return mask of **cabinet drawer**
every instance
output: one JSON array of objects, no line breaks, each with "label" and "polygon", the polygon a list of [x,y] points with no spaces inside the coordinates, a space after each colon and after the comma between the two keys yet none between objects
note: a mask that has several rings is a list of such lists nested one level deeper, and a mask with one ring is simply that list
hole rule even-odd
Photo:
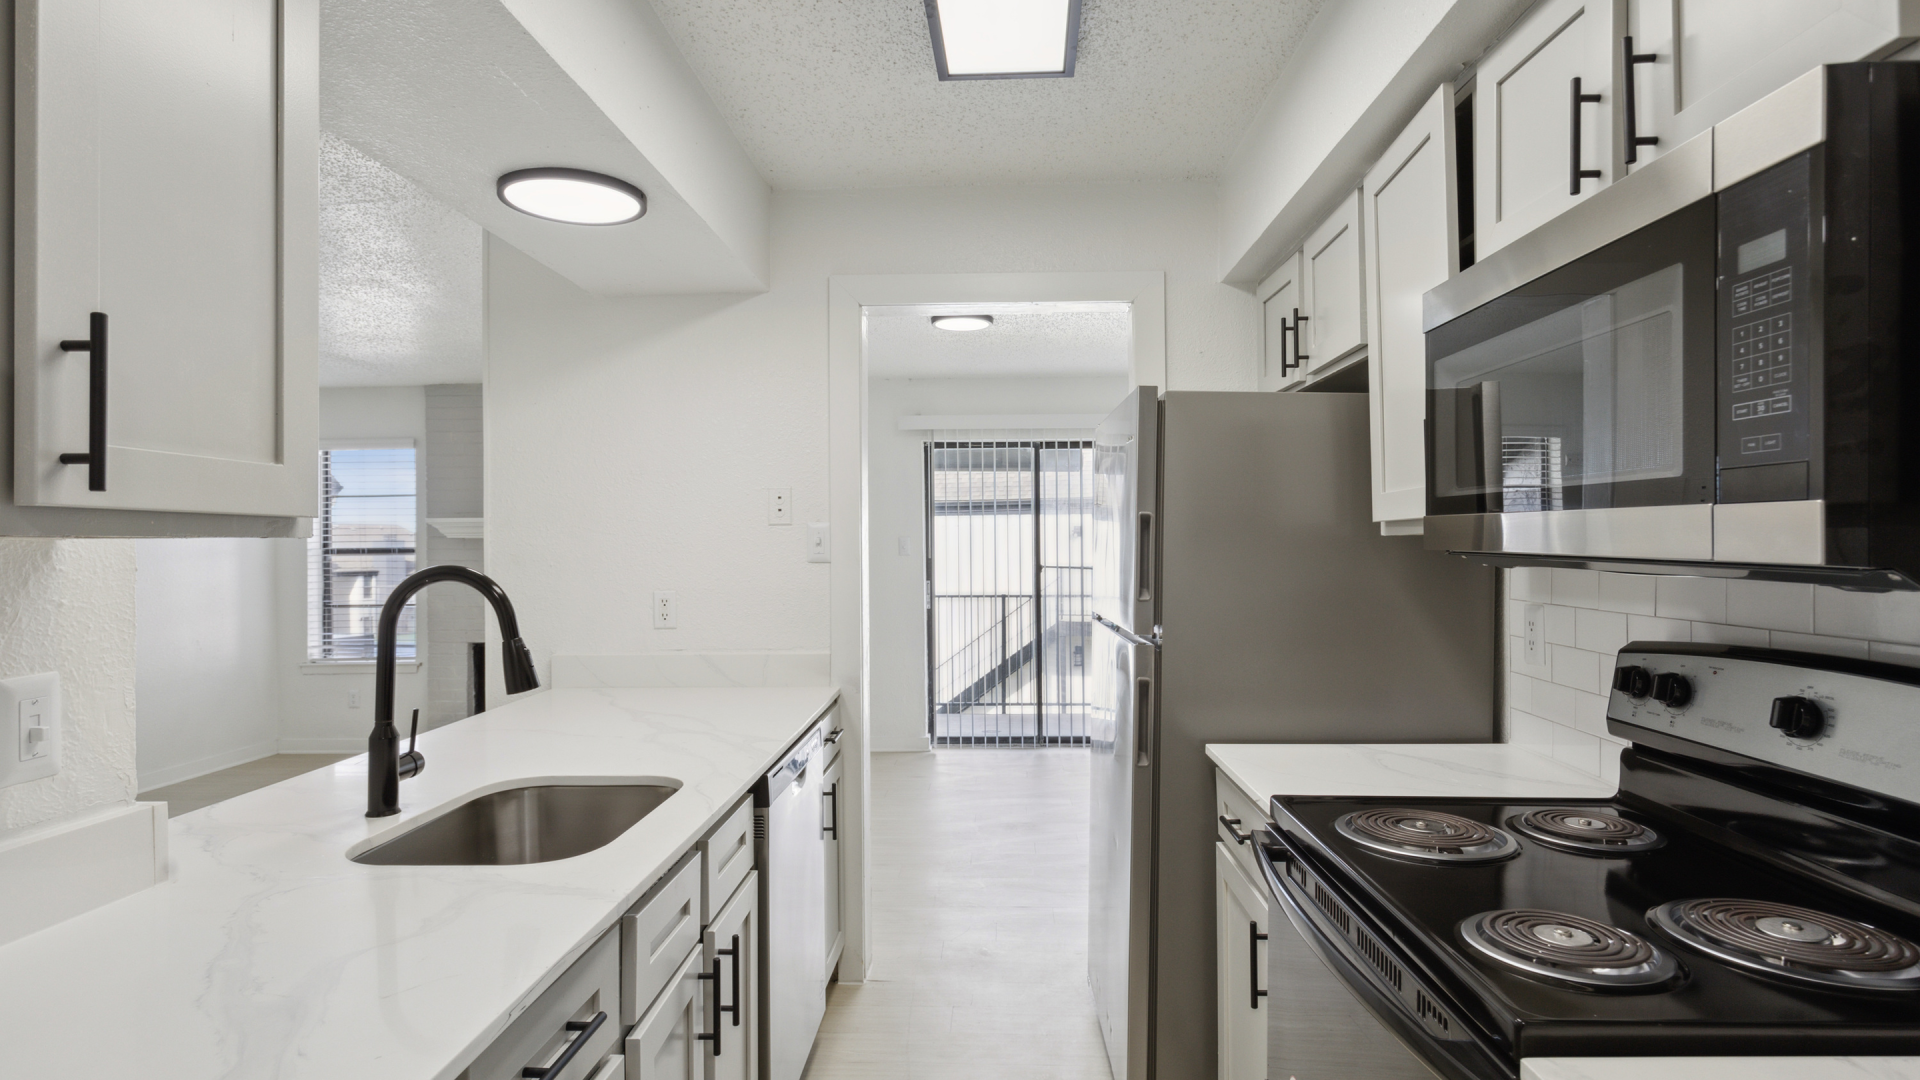
[{"label": "cabinet drawer", "polygon": [[1231,853],[1235,861],[1251,880],[1260,880],[1260,871],[1250,843],[1239,843],[1235,835],[1256,834],[1272,821],[1264,808],[1248,797],[1239,786],[1222,771],[1216,770],[1216,817],[1237,820],[1238,824],[1230,828],[1226,823],[1216,820],[1217,837]]},{"label": "cabinet drawer", "polygon": [[625,1080],[704,1080],[713,1030],[708,1027],[710,991],[703,988],[702,978],[706,974],[702,951],[697,948],[674,967],[665,990],[629,1032],[624,1043]]},{"label": "cabinet drawer", "polygon": [[826,765],[830,766],[838,760],[841,750],[841,742],[846,734],[837,708],[829,711],[823,722],[824,726],[823,741]]},{"label": "cabinet drawer", "polygon": [[702,925],[708,924],[755,867],[754,822],[752,802],[750,795],[739,802],[731,814],[698,844],[705,864],[701,917]]},{"label": "cabinet drawer", "polygon": [[621,1024],[634,1024],[668,982],[687,955],[699,942],[701,926],[701,896],[704,861],[697,849],[622,919],[621,966]]},{"label": "cabinet drawer", "polygon": [[[464,1074],[466,1080],[520,1080],[524,1069],[549,1067],[567,1052],[576,1039],[586,1040],[552,1080],[585,1080],[610,1052],[617,1049],[622,1024],[616,1015],[620,984],[620,953],[617,932],[610,930],[529,1006],[475,1061]],[[578,1031],[568,1025],[587,1025]]]}]

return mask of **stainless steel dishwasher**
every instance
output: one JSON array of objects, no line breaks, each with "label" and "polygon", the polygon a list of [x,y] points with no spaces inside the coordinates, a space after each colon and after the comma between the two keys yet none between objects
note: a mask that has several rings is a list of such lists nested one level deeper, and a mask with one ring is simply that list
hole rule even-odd
[{"label": "stainless steel dishwasher", "polygon": [[822,778],[825,768],[822,725],[815,725],[791,748],[780,764],[766,774],[755,786],[756,839],[761,877],[763,981],[761,1014],[765,1019],[761,1075],[767,1080],[800,1080],[824,1013],[827,975],[824,937],[826,889],[824,867]]}]

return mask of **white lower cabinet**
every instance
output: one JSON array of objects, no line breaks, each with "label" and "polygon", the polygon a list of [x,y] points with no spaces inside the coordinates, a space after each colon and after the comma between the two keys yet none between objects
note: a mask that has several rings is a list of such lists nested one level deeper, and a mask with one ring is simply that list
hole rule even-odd
[{"label": "white lower cabinet", "polygon": [[716,1029],[712,1024],[717,997],[711,993],[713,967],[706,962],[704,949],[694,948],[671,976],[665,989],[628,1034],[624,1044],[626,1080],[706,1080],[707,1045]]},{"label": "white lower cabinet", "polygon": [[1267,1080],[1267,942],[1269,915],[1263,887],[1250,881],[1225,843],[1216,842],[1216,950],[1219,1080]]},{"label": "white lower cabinet", "polygon": [[825,960],[827,972],[830,978],[843,949],[844,939],[841,905],[841,855],[840,824],[843,817],[844,759],[835,759],[823,775],[823,804],[822,825],[825,897]]},{"label": "white lower cabinet", "polygon": [[730,900],[721,909],[704,932],[703,951],[707,969],[719,977],[709,981],[709,993],[717,993],[721,1000],[711,1012],[716,1018],[718,1038],[709,1044],[706,1080],[753,1080],[758,1076],[759,982],[758,936],[760,932],[757,877],[751,872]]},{"label": "white lower cabinet", "polygon": [[525,1010],[465,1071],[463,1080],[519,1080],[531,1069],[550,1069],[549,1080],[584,1080],[601,1067],[611,1052],[619,1048],[620,949],[617,929],[605,934]]}]

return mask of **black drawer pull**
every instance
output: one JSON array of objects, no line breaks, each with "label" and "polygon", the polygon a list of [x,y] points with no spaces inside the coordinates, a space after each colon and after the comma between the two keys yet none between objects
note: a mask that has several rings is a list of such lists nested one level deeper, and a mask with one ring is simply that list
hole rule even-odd
[{"label": "black drawer pull", "polygon": [[832,809],[829,823],[823,828],[823,832],[829,837],[837,839],[837,820],[838,798],[837,791],[838,785],[836,781],[824,794],[825,798],[832,800]]},{"label": "black drawer pull", "polygon": [[712,1004],[712,1015],[711,1032],[697,1033],[696,1038],[701,1041],[711,1041],[713,1045],[713,1056],[716,1058],[722,1055],[722,1028],[719,1015],[722,1010],[720,1003],[720,959],[716,956],[712,963],[712,972],[702,972],[697,975],[700,980],[711,980],[714,984],[711,998]]},{"label": "black drawer pull", "polygon": [[740,994],[740,935],[731,935],[731,948],[715,950],[717,955],[724,955],[731,958],[733,1001],[731,1005],[719,1006],[719,1011],[732,1013],[732,1026],[738,1027],[741,1023]]},{"label": "black drawer pull", "polygon": [[88,451],[84,453],[61,453],[58,460],[64,465],[88,465],[88,491],[106,491],[107,432],[108,316],[101,312],[92,312],[90,316],[90,338],[62,340],[59,345],[63,352],[89,352],[89,428]]},{"label": "black drawer pull", "polygon": [[1581,140],[1582,124],[1581,105],[1599,103],[1602,99],[1601,94],[1582,94],[1582,79],[1576,76],[1570,81],[1570,195],[1577,196],[1581,194],[1582,180],[1587,179],[1598,179],[1603,175],[1599,169],[1581,169]]},{"label": "black drawer pull", "polygon": [[1268,940],[1268,935],[1259,932],[1257,922],[1249,921],[1249,966],[1251,989],[1250,1008],[1258,1010],[1261,997],[1268,996],[1268,991],[1259,987],[1259,963],[1258,942]]},{"label": "black drawer pull", "polygon": [[1634,69],[1638,64],[1651,63],[1657,61],[1657,53],[1634,53],[1633,48],[1633,39],[1630,35],[1623,38],[1623,50],[1625,59],[1624,72],[1625,83],[1622,89],[1622,104],[1625,111],[1624,123],[1625,163],[1632,164],[1637,162],[1638,147],[1657,145],[1659,141],[1656,136],[1640,136],[1637,131],[1637,98]]},{"label": "black drawer pull", "polygon": [[607,1015],[603,1010],[595,1014],[590,1021],[567,1021],[564,1026],[565,1030],[578,1033],[551,1065],[543,1067],[535,1066],[524,1066],[520,1076],[526,1080],[537,1080],[550,1076],[558,1076],[571,1062],[607,1019]]},{"label": "black drawer pull", "polygon": [[1243,822],[1238,818],[1229,818],[1221,814],[1218,819],[1221,825],[1226,828],[1237,844],[1245,846],[1252,837],[1252,833],[1242,833],[1236,827]]}]

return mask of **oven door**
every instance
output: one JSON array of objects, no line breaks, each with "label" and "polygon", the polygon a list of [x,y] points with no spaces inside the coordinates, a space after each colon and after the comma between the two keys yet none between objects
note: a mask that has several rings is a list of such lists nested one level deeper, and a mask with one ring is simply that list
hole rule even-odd
[{"label": "oven door", "polygon": [[1367,927],[1272,830],[1255,847],[1267,888],[1286,921],[1270,920],[1268,979],[1268,1079],[1273,1080],[1511,1080],[1517,1074],[1476,1038],[1468,1025]]},{"label": "oven door", "polygon": [[1708,526],[1705,552],[1631,552],[1711,559],[1710,507],[1715,497],[1715,416],[1716,206],[1708,196],[1429,329],[1426,336],[1428,385],[1427,463],[1429,530],[1435,517],[1507,515],[1510,525],[1482,522],[1478,532],[1513,535],[1512,515],[1558,514],[1583,528],[1548,527],[1551,519],[1537,519],[1518,534],[1541,534],[1541,553],[1602,556],[1629,552],[1571,549],[1618,530],[1594,524],[1590,512],[1632,508],[1618,522],[1655,521],[1644,509],[1684,507]]}]

